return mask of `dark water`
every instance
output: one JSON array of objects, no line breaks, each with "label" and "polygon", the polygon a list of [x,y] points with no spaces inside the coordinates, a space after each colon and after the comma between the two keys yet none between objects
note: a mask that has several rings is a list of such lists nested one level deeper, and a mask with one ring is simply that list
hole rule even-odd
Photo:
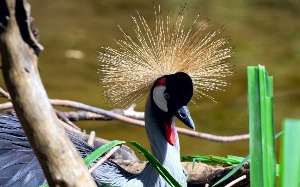
[{"label": "dark water", "polygon": [[[186,20],[193,21],[198,13],[202,19],[210,18],[212,25],[225,28],[225,35],[229,35],[235,48],[235,56],[230,60],[234,65],[235,74],[228,79],[229,85],[223,93],[211,93],[219,103],[214,103],[207,99],[200,102],[198,107],[191,106],[192,114],[198,131],[222,135],[234,135],[248,132],[247,95],[247,89],[246,70],[247,66],[261,64],[266,66],[270,74],[274,76],[275,96],[275,122],[278,131],[284,118],[300,118],[300,77],[299,73],[300,53],[300,4],[292,1],[262,1],[256,2],[250,1],[208,1],[200,0],[172,1],[160,1],[163,11],[176,15],[182,4],[186,3],[188,11],[186,15]],[[45,48],[39,59],[41,75],[50,98],[66,99],[73,100],[108,109],[102,94],[102,89],[98,82],[97,67],[98,69],[97,52],[100,46],[115,46],[113,40],[122,37],[116,25],[120,25],[128,32],[132,27],[132,20],[129,16],[136,15],[136,9],[148,19],[153,21],[153,1],[123,0],[110,1],[106,0],[69,1],[31,0],[32,9],[35,26],[40,30],[41,42]],[[181,149],[183,155],[192,154],[210,154],[225,155],[230,154],[242,156],[248,154],[248,142],[228,143],[217,143],[181,136]],[[80,122],[79,125],[86,130],[96,130],[98,136],[109,139],[134,140],[147,145],[146,135],[143,129],[126,125],[120,122]],[[78,60],[66,57],[66,51],[71,49],[80,50],[85,56]],[[143,110],[143,106],[138,106],[138,110]]]}]

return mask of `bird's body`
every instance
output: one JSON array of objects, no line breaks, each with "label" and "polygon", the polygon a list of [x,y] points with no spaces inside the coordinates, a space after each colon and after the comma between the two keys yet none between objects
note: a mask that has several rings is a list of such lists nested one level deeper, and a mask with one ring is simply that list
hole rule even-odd
[{"label": "bird's body", "polygon": [[[45,182],[46,180],[41,167],[22,128],[20,123],[15,115],[10,113],[0,114],[0,186],[7,187],[13,187],[26,186],[30,187],[39,186]],[[186,186],[186,177],[183,171],[180,160],[179,141],[177,131],[175,131],[176,141],[175,145],[170,145],[165,137],[161,129],[163,126],[162,121],[155,114],[155,107],[151,97],[149,96],[146,106],[145,113],[145,119],[146,129],[153,154],[160,162],[182,186]],[[160,187],[169,186],[167,182],[163,179],[153,167],[152,165],[148,164],[142,172],[138,174],[133,174],[126,171],[112,161],[107,161],[96,169],[92,174],[97,184],[109,184],[117,186],[140,187]],[[71,140],[83,158],[96,149],[70,132],[68,134]]]},{"label": "bird's body", "polygon": [[[105,94],[113,106],[128,106],[148,95],[145,111],[145,126],[152,152],[157,159],[182,186],[186,186],[186,178],[180,160],[180,149],[179,138],[175,126],[174,117],[180,119],[184,124],[193,129],[195,128],[187,107],[194,94],[195,101],[204,95],[212,99],[206,92],[212,90],[219,90],[227,83],[222,79],[231,73],[230,66],[224,60],[232,55],[231,47],[226,47],[227,39],[217,37],[220,31],[211,32],[207,31],[208,25],[205,21],[199,25],[196,19],[190,28],[186,29],[183,25],[183,12],[179,13],[174,21],[169,17],[162,18],[160,7],[155,13],[155,27],[150,27],[143,16],[138,13],[138,17],[132,17],[135,24],[134,37],[128,35],[121,29],[124,35],[124,39],[116,41],[119,47],[115,49],[107,47],[103,52],[99,52],[100,70],[102,76],[101,82],[105,89]],[[40,186],[45,180],[41,168],[19,123],[15,116],[0,115],[0,186]],[[114,186],[147,187],[164,187],[169,185],[149,163],[140,174],[132,174],[126,171],[112,161],[108,160],[96,169],[92,174],[97,184],[108,184]],[[83,158],[95,149],[73,134],[69,133],[70,138]]]},{"label": "bird's body", "polygon": [[[147,102],[145,112],[145,119],[146,129],[150,144],[151,148],[153,154],[158,160],[182,186],[186,186],[186,177],[183,171],[180,159],[180,148],[178,136],[177,131],[175,131],[176,141],[175,145],[170,145],[165,137],[161,128],[163,127],[162,121],[155,114],[155,110],[154,103],[149,95]],[[119,178],[112,178],[106,175],[107,181],[102,181],[102,182],[119,186],[126,186],[130,187],[134,186],[139,187],[164,187],[169,185],[158,173],[151,164],[148,164],[142,172],[136,175],[130,175],[126,174],[126,179],[122,176]]]}]

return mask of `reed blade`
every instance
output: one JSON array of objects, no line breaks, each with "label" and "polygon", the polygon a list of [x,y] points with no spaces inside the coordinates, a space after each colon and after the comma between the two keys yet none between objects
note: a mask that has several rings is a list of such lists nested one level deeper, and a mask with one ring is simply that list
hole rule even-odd
[{"label": "reed blade", "polygon": [[126,143],[125,141],[124,141],[115,140],[111,141],[103,145],[95,150],[84,158],[84,163],[85,161],[86,166],[89,166],[88,167],[99,158],[105,153],[116,146],[119,145]]},{"label": "reed blade", "polygon": [[251,187],[259,186],[263,186],[262,152],[262,143],[261,145],[262,139],[261,131],[260,106],[260,101],[259,86],[258,88],[259,82],[259,78],[258,67],[248,67],[248,99],[249,121],[249,129],[250,137],[249,141],[250,155],[251,162],[250,163],[250,175]]},{"label": "reed blade", "polygon": [[271,187],[276,186],[276,172],[275,141],[273,111],[273,78],[269,76],[264,66],[259,66],[257,67],[248,67],[248,97],[249,119],[250,145],[250,169],[251,167],[250,174],[251,186],[254,187],[260,186]]},{"label": "reed blade", "polygon": [[127,142],[139,150],[147,159],[162,177],[168,182],[171,187],[181,187],[181,186],[172,176],[160,163],[153,155],[142,146],[138,143],[133,141],[129,142]]},{"label": "reed blade", "polygon": [[299,187],[300,185],[300,144],[299,146],[300,138],[300,120],[295,120],[289,119],[284,121],[284,132],[282,140],[281,160],[280,165],[280,186],[283,187]]}]

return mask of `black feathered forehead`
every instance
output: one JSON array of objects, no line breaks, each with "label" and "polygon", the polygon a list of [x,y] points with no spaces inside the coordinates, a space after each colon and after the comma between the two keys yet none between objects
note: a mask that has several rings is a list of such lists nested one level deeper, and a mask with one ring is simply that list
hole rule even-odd
[{"label": "black feathered forehead", "polygon": [[165,93],[169,94],[170,98],[169,97],[168,107],[174,109],[174,110],[180,108],[180,107],[188,104],[188,103],[191,99],[193,95],[193,84],[192,80],[189,75],[183,72],[179,72],[174,74],[166,75],[156,80],[155,84],[153,85],[157,86],[162,85],[166,86],[166,88]]}]

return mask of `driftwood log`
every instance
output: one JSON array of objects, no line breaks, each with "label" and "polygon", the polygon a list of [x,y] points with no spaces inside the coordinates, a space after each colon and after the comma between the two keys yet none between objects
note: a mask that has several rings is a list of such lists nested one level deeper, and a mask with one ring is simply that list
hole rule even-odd
[{"label": "driftwood log", "polygon": [[[87,142],[90,137],[78,129],[67,125],[56,117],[58,113],[53,110],[39,76],[37,65],[37,56],[43,48],[38,42],[36,38],[36,33],[32,30],[29,4],[24,0],[0,0],[0,48],[2,59],[2,69],[5,82],[9,92],[12,103],[33,148],[41,164],[49,184],[52,186],[95,186],[82,160],[74,147],[67,137],[63,127],[74,132]],[[188,186],[202,186],[211,185],[221,178],[231,170],[234,166],[216,166],[199,163],[182,163],[188,175]],[[139,161],[132,150],[123,145],[111,158],[125,169],[132,172],[138,172],[142,170],[146,162]],[[249,165],[245,164],[237,173],[226,181],[225,184],[242,175],[246,175],[247,179],[235,186],[249,186]],[[247,139],[249,135],[245,135],[235,138],[213,137],[213,141],[236,141],[242,139]],[[100,138],[94,137],[93,143],[96,148],[107,142],[107,141]],[[189,134],[187,135],[206,137],[205,134]],[[135,121],[140,126],[144,125],[139,120]],[[65,115],[67,118],[72,120],[72,116]],[[103,118],[111,117],[109,114]],[[224,187],[224,184],[219,185]]]},{"label": "driftwood log", "polygon": [[26,0],[0,0],[0,47],[2,59],[2,70],[5,82],[11,97],[14,108],[21,122],[23,128],[35,152],[47,178],[49,185],[54,186],[96,186],[82,160],[75,148],[67,136],[61,122],[57,117],[50,103],[40,78],[37,66],[37,54],[42,50],[42,46],[37,41],[31,26],[30,7]]}]

